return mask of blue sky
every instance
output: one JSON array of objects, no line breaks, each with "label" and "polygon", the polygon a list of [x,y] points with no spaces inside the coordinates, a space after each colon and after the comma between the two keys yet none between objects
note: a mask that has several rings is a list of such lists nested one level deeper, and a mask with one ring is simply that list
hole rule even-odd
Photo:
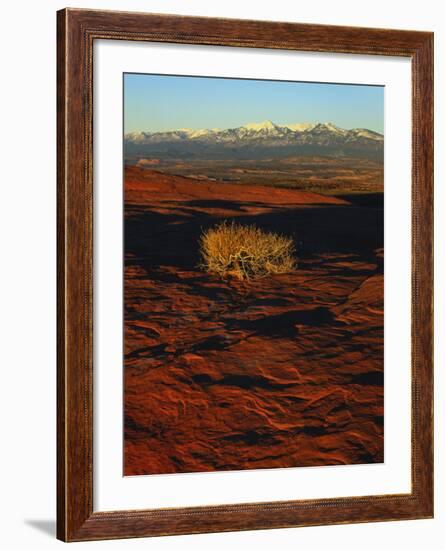
[{"label": "blue sky", "polygon": [[329,122],[346,129],[362,127],[383,133],[384,117],[384,88],[379,86],[364,86],[345,84],[330,84],[196,77],[135,74],[124,74],[124,133],[140,130],[152,132],[181,128],[235,128],[250,122],[272,121],[277,124],[304,122]]}]

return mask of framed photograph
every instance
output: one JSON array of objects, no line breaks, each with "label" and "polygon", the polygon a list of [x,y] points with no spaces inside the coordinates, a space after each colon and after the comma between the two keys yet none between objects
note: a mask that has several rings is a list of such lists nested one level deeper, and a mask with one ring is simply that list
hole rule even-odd
[{"label": "framed photograph", "polygon": [[58,539],[73,541],[424,518],[433,517],[433,368],[432,364],[433,120],[433,33],[424,32],[65,9],[58,13]]}]

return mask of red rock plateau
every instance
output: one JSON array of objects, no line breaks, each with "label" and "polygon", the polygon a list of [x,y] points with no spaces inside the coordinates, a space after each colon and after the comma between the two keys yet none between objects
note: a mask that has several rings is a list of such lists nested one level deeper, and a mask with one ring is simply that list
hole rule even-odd
[{"label": "red rock plateau", "polygon": [[[383,462],[383,211],[381,198],[360,196],[341,199],[298,190],[203,181],[127,166],[125,184],[125,475],[371,463]],[[240,223],[253,223],[262,228],[295,237],[299,267],[292,273],[272,276],[248,283],[232,279],[222,280],[199,269],[198,239],[203,230],[225,219],[235,219]]]}]

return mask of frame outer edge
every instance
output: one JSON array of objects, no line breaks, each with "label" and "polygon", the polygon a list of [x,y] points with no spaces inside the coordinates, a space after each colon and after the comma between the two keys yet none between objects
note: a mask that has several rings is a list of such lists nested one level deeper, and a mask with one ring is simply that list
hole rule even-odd
[{"label": "frame outer edge", "polygon": [[65,100],[66,86],[66,30],[67,26],[65,10],[57,12],[57,534],[57,539],[66,541],[66,515],[67,511],[66,472],[66,425],[65,404],[66,400],[65,389],[65,311],[66,305],[65,296],[65,184],[66,180],[65,155],[66,104]]},{"label": "frame outer edge", "polygon": [[92,269],[92,237],[91,214],[92,198],[88,191],[91,181],[84,155],[90,145],[86,135],[85,120],[88,114],[87,103],[84,93],[85,76],[84,72],[86,51],[82,44],[82,24],[76,13],[68,9],[57,12],[57,157],[57,185],[58,191],[57,234],[58,298],[57,407],[58,416],[57,425],[57,538],[64,541],[76,540],[76,535],[93,512],[92,497],[92,382],[91,378],[92,354],[91,330],[92,326]]},{"label": "frame outer edge", "polygon": [[[237,20],[70,9],[57,12],[57,96],[58,262],[58,346],[57,537],[62,541],[90,540],[273,528],[433,517],[433,503],[432,364],[432,127],[432,65],[433,33]],[[90,91],[92,34],[99,29],[105,38],[153,40],[160,36],[163,41],[255,47],[274,47],[294,50],[335,51],[410,56],[413,64],[413,108],[415,98],[418,109],[413,113],[415,185],[419,231],[413,242],[420,256],[414,267],[418,282],[418,344],[415,397],[417,420],[413,424],[413,454],[416,466],[413,470],[413,494],[388,495],[315,501],[258,504],[209,507],[143,511],[93,512],[92,448],[93,444],[92,351],[92,99]],[[203,24],[223,35],[200,36]],[[279,37],[265,40],[259,31],[263,28]],[[360,45],[355,41],[363,30],[369,31]],[[161,34],[148,33],[156,22]],[[243,43],[242,30],[249,34],[249,44]],[[310,48],[305,42],[304,37],[310,38]]]},{"label": "frame outer edge", "polygon": [[433,445],[434,435],[433,412],[434,399],[433,360],[433,297],[434,255],[433,244],[434,188],[434,74],[434,34],[429,32],[424,42],[413,57],[413,110],[414,128],[417,132],[417,154],[414,159],[417,179],[414,190],[418,194],[414,198],[418,203],[417,235],[413,235],[417,242],[417,258],[414,258],[414,270],[416,274],[418,288],[414,289],[418,297],[418,319],[415,337],[418,342],[417,366],[418,372],[418,405],[417,440],[419,458],[416,472],[419,506],[425,517],[434,517],[434,450]]}]

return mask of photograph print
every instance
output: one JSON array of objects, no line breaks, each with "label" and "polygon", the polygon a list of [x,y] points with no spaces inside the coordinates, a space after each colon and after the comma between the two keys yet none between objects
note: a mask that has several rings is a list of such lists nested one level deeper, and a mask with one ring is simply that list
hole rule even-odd
[{"label": "photograph print", "polygon": [[384,456],[384,86],[125,73],[123,77],[124,105],[124,476],[382,463]]}]

